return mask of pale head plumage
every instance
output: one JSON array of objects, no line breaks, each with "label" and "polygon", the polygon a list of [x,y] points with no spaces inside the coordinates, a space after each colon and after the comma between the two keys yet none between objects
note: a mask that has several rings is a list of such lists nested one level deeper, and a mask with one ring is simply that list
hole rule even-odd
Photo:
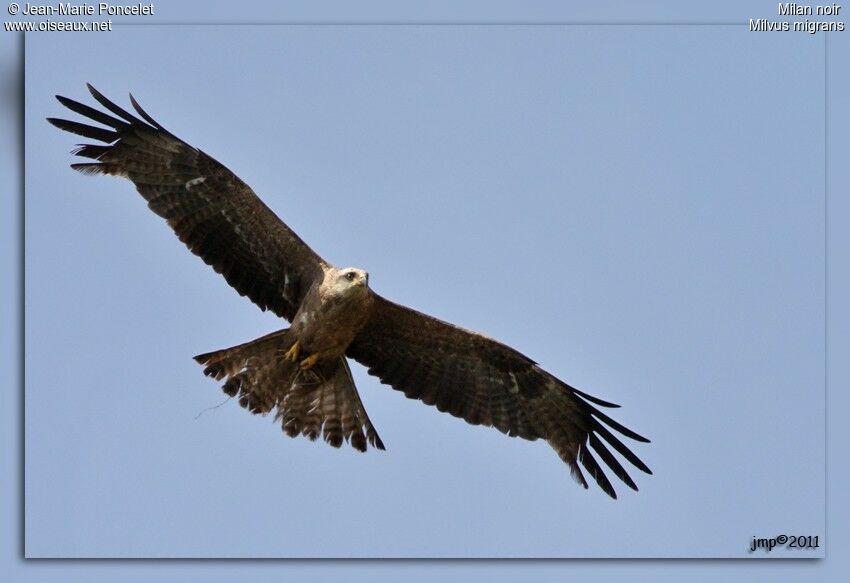
[{"label": "pale head plumage", "polygon": [[331,268],[325,278],[326,288],[328,295],[339,297],[356,297],[368,292],[368,281],[369,277],[368,272],[362,269],[353,267],[346,267],[344,268]]}]

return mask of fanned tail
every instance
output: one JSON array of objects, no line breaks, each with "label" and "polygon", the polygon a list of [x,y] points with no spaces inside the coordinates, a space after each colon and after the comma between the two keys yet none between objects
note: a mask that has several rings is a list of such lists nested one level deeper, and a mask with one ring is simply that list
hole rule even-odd
[{"label": "fanned tail", "polygon": [[330,363],[321,363],[306,371],[283,356],[295,340],[288,337],[288,328],[240,345],[195,356],[197,362],[205,366],[204,374],[218,380],[226,379],[222,387],[225,393],[232,397],[238,397],[240,405],[255,414],[266,414],[276,407],[276,418],[285,433],[291,437],[303,435],[314,441],[320,436],[331,445],[338,448],[346,441],[359,451],[366,451],[368,444],[383,451],[384,445],[371,423],[360,399],[345,357]]},{"label": "fanned tail", "polygon": [[346,359],[341,356],[338,361],[307,372],[313,376],[306,377],[294,384],[283,400],[283,406],[278,405],[277,418],[281,421],[284,432],[293,437],[302,434],[314,441],[321,435],[332,447],[340,447],[345,440],[359,451],[366,451],[367,443],[383,451],[385,446],[370,421],[358,394]]},{"label": "fanned tail", "polygon": [[290,385],[297,369],[295,364],[283,358],[282,349],[291,343],[287,338],[288,328],[267,335],[253,341],[225,349],[195,356],[194,360],[205,366],[204,374],[217,380],[227,379],[222,388],[227,395],[239,398],[240,405],[255,414],[267,414],[277,405],[278,393]]}]

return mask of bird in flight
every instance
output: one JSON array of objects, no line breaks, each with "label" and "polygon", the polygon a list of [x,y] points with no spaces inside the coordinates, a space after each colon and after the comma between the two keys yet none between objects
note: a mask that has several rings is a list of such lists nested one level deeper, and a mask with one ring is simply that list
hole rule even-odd
[{"label": "bird in flight", "polygon": [[236,346],[195,356],[207,375],[223,383],[224,392],[254,414],[274,413],[287,436],[321,437],[336,448],[348,441],[356,450],[385,449],[361,402],[347,359],[361,363],[384,384],[474,425],[492,426],[509,436],[545,440],[569,467],[574,480],[587,489],[582,467],[612,499],[617,495],[596,456],[628,487],[639,489],[611,449],[644,473],[652,472],[613,432],[640,442],[649,441],[599,410],[618,406],[581,391],[546,372],[531,359],[505,344],[385,299],[370,288],[368,272],[355,267],[338,268],[324,260],[263,203],[250,187],[221,163],[175,136],[147,114],[130,94],[135,115],[118,106],[88,84],[91,95],[109,113],[58,95],[59,103],[101,126],[48,117],[53,126],[101,143],[79,145],[72,153],[92,161],[70,164],[83,174],[104,174],[129,178],[154,212],[165,220],[184,244],[223,277],[241,295],[289,322],[291,326]]}]

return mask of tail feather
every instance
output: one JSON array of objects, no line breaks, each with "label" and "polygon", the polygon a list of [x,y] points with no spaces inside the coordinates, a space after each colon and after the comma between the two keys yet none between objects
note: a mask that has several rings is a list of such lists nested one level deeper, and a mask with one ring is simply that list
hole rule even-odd
[{"label": "tail feather", "polygon": [[218,350],[194,356],[194,360],[200,364],[205,365],[204,374],[218,380],[228,377],[232,377],[245,367],[249,358],[272,352],[284,341],[288,328],[267,335],[249,342],[225,349]]},{"label": "tail feather", "polygon": [[304,371],[283,356],[293,342],[285,329],[237,346],[198,355],[194,360],[205,366],[204,374],[219,381],[224,380],[222,388],[230,397],[238,397],[240,405],[255,414],[266,414],[276,407],[276,418],[285,433],[291,437],[303,435],[314,441],[320,437],[337,449],[346,441],[359,451],[366,451],[368,443],[378,449],[384,449],[384,445],[371,423],[360,399],[345,357],[340,357],[338,361],[318,364],[312,369]]}]

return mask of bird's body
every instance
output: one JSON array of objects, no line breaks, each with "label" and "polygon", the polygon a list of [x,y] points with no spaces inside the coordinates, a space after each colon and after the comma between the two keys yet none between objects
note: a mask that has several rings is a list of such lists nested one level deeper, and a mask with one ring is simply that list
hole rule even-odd
[{"label": "bird's body", "polygon": [[87,174],[109,174],[129,178],[154,212],[164,218],[183,243],[225,278],[240,294],[291,322],[291,326],[241,345],[196,356],[207,375],[224,382],[223,389],[253,413],[265,414],[275,410],[284,431],[291,436],[321,437],[337,448],[346,440],[357,450],[385,447],[365,412],[346,360],[352,358],[368,368],[368,372],[404,394],[476,425],[491,426],[511,436],[546,440],[570,468],[575,480],[587,487],[580,463],[608,495],[617,495],[591,450],[630,488],[638,488],[609,446],[640,471],[652,472],[611,430],[638,441],[649,441],[607,416],[596,407],[617,407],[558,380],[520,352],[500,342],[389,301],[371,289],[364,269],[337,268],[326,262],[269,209],[243,181],[213,158],[176,137],[154,120],[130,97],[139,118],[111,102],[89,85],[93,97],[113,115],[60,96],[60,103],[106,128],[55,118],[48,120],[61,129],[99,141],[107,145],[81,144],[74,153],[95,161],[71,165]]},{"label": "bird's body", "polygon": [[353,268],[338,269],[331,267],[325,273],[321,282],[308,290],[294,318],[289,332],[293,339],[298,342],[301,349],[312,355],[318,355],[318,361],[325,362],[343,356],[351,343],[367,321],[374,303],[373,295],[368,286],[368,276],[365,271]]}]

